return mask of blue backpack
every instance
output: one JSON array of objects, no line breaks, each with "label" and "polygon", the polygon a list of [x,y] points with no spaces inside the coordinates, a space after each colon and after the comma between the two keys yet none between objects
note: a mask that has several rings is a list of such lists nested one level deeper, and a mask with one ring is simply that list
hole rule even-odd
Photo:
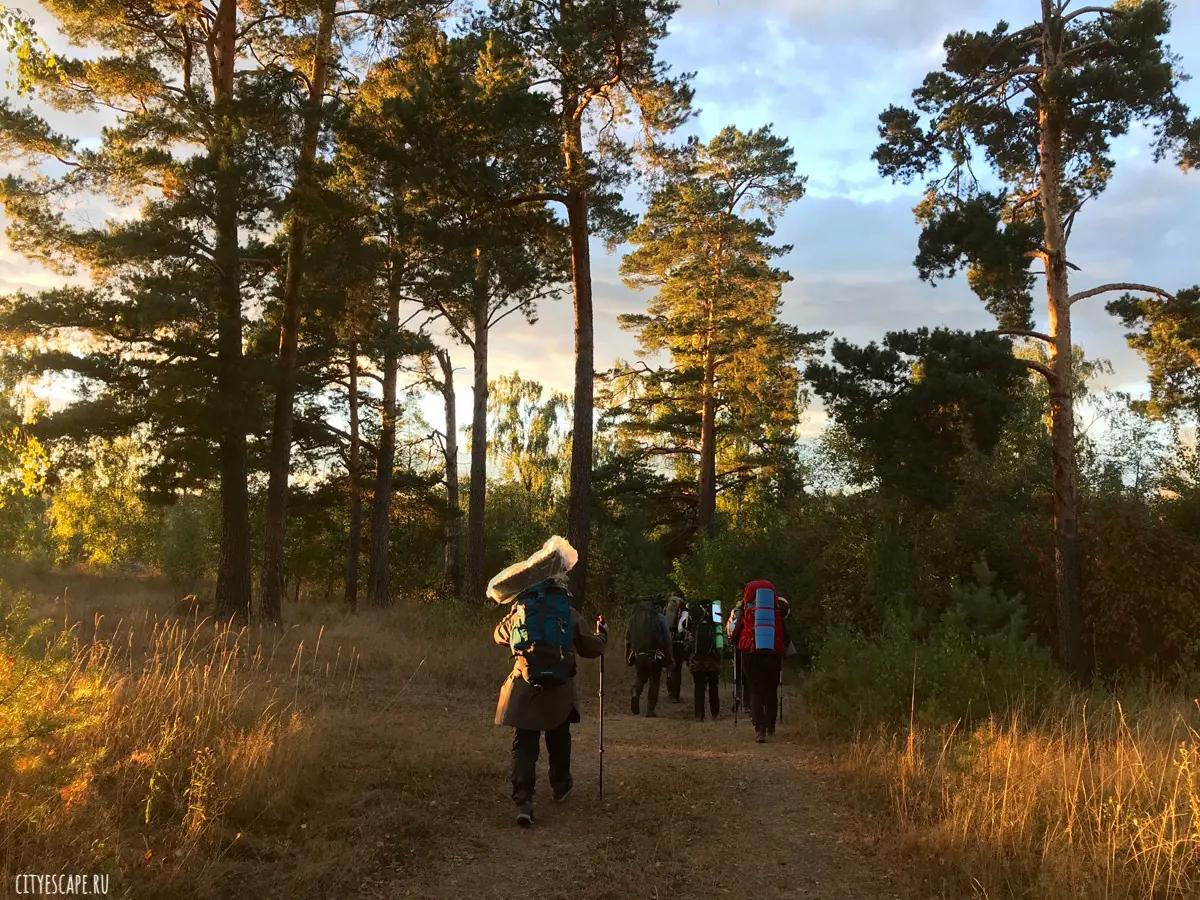
[{"label": "blue backpack", "polygon": [[510,633],[510,649],[516,661],[519,674],[530,684],[539,687],[556,687],[569,683],[575,668],[574,640],[570,594],[554,581],[543,581],[521,592],[514,601],[515,620]]}]

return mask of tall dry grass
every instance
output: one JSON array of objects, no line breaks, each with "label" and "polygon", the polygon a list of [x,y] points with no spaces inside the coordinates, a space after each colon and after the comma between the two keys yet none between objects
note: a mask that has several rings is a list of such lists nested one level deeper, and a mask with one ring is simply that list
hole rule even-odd
[{"label": "tall dry grass", "polygon": [[[0,873],[6,881],[17,872],[110,873],[115,887],[137,883],[139,891],[166,896],[180,883],[195,883],[201,869],[237,848],[245,830],[285,816],[315,782],[326,740],[317,714],[323,701],[353,689],[360,658],[353,646],[326,639],[324,629],[297,628],[282,632],[234,627],[198,617],[160,618],[148,615],[109,627],[98,614],[86,629],[68,620],[49,632],[53,646],[32,649],[34,663],[12,679],[21,691],[0,691]],[[39,663],[51,651],[60,653],[62,662],[49,666]]]},{"label": "tall dry grass", "polygon": [[1005,721],[991,720],[968,734],[953,728],[936,731],[915,729],[905,736],[878,736],[857,741],[849,762],[857,773],[881,776],[889,788],[895,809],[910,845],[934,865],[945,896],[1076,898],[1115,900],[1200,896],[1200,709],[1166,695],[1151,695],[1127,707],[1112,698],[1097,701],[1078,696],[1064,701],[1057,712],[1034,718],[1018,714]]}]

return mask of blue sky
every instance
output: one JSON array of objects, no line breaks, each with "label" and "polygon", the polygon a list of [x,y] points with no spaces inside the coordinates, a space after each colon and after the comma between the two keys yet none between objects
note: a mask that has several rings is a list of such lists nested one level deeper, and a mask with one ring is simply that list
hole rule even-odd
[{"label": "blue sky", "polygon": [[[706,138],[729,123],[748,129],[769,123],[791,140],[800,172],[809,176],[808,195],[790,210],[779,227],[779,238],[796,248],[783,264],[796,279],[784,289],[785,319],[806,329],[826,329],[857,342],[879,339],[886,330],[921,326],[988,327],[989,318],[962,278],[933,287],[920,281],[912,264],[919,232],[912,214],[920,187],[894,186],[879,176],[869,157],[877,144],[877,115],[891,103],[905,104],[925,73],[940,66],[944,35],[960,29],[992,28],[1001,18],[1018,26],[1033,20],[1040,8],[1037,0],[810,0],[684,0],[662,53],[675,70],[695,71],[696,106],[702,110],[688,129]],[[1144,133],[1121,143],[1117,174],[1108,192],[1079,218],[1073,240],[1073,286],[1080,289],[1112,280],[1150,281],[1171,290],[1200,282],[1200,172],[1186,176],[1169,164],[1153,165]],[[522,374],[569,391],[572,345],[570,298],[545,306],[537,326],[506,322],[494,338],[494,373],[520,368]],[[635,342],[616,327],[616,315],[641,308],[646,298],[622,286],[617,271],[620,256],[593,250],[598,368],[634,354]],[[1102,301],[1076,307],[1075,339],[1091,355],[1111,359],[1116,372],[1104,385],[1144,392],[1145,366],[1126,346],[1120,324],[1105,314]],[[1186,67],[1200,76],[1200,1],[1184,0],[1176,11],[1171,46],[1184,57]],[[1200,107],[1200,81],[1183,86],[1193,108]]]},{"label": "blue sky", "polygon": [[[782,220],[778,237],[796,248],[783,264],[796,279],[785,288],[785,319],[807,330],[826,329],[857,342],[879,339],[886,330],[922,326],[987,327],[989,319],[962,279],[932,287],[919,281],[912,265],[918,231],[911,212],[919,189],[894,186],[880,177],[869,157],[877,143],[877,115],[890,103],[905,103],[926,72],[941,65],[943,36],[958,29],[991,28],[1002,18],[1018,26],[1033,20],[1040,8],[1037,0],[684,0],[661,51],[675,71],[695,71],[697,115],[687,130],[706,138],[729,123],[748,129],[769,123],[791,140],[800,172],[808,176],[808,194]],[[1153,165],[1145,134],[1134,134],[1120,144],[1118,170],[1110,190],[1080,216],[1073,239],[1074,289],[1115,280],[1151,282],[1172,290],[1200,282],[1200,172],[1186,176],[1168,164]],[[570,391],[573,367],[573,328],[570,298],[544,305],[535,327],[511,316],[494,332],[490,369],[493,376],[516,370],[553,388]],[[616,316],[643,308],[646,298],[624,287],[617,273],[621,253],[609,255],[598,242],[593,248],[597,368],[634,355],[635,341],[617,328]],[[1144,392],[1145,366],[1126,346],[1119,324],[1105,314],[1102,299],[1076,306],[1075,338],[1090,356],[1111,359],[1116,372],[1104,385]],[[1188,70],[1200,75],[1200,0],[1179,0],[1171,43]],[[0,251],[0,291],[50,285],[55,278],[2,247]],[[464,348],[456,347],[461,422],[470,415],[469,358]],[[1185,97],[1200,110],[1200,81],[1184,85]],[[431,421],[441,420],[438,400],[423,404]]]}]

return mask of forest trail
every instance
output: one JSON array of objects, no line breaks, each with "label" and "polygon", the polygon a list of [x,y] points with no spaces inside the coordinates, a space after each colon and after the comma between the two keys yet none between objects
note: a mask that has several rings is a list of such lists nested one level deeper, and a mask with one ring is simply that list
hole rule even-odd
[{"label": "forest trail", "polygon": [[[531,830],[517,828],[508,784],[511,730],[491,725],[499,676],[489,691],[476,674],[469,685],[438,685],[409,671],[366,673],[348,702],[333,712],[325,790],[272,850],[223,873],[225,885],[254,886],[253,895],[300,900],[329,896],[344,900],[534,898],[657,900],[661,898],[812,898],[816,900],[912,900],[912,882],[880,841],[890,819],[865,817],[824,754],[804,739],[803,715],[794,699],[773,743],[757,745],[747,717],[694,722],[687,671],[681,704],[661,697],[657,720],[630,714],[627,670],[610,654],[605,690],[604,804],[598,800],[596,664],[587,662],[579,682],[583,722],[573,728],[574,793],[560,806],[550,798],[544,745],[539,762],[537,823]],[[761,850],[734,850],[736,835],[765,834]],[[730,687],[722,685],[722,705],[730,703]]]}]

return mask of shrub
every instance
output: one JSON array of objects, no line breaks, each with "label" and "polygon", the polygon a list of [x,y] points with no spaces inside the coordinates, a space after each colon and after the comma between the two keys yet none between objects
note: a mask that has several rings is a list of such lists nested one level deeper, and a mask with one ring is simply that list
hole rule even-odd
[{"label": "shrub", "polygon": [[982,561],[976,568],[974,584],[952,587],[952,605],[928,628],[920,620],[892,614],[876,634],[868,636],[845,625],[831,628],[817,657],[807,688],[811,700],[844,726],[882,722],[900,724],[911,718],[929,725],[960,721],[968,723],[1018,707],[1037,708],[1061,683],[1049,654],[1030,633],[1022,598],[1005,594],[994,587],[995,576]]}]

